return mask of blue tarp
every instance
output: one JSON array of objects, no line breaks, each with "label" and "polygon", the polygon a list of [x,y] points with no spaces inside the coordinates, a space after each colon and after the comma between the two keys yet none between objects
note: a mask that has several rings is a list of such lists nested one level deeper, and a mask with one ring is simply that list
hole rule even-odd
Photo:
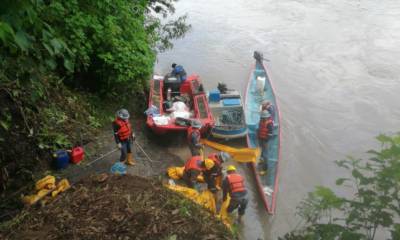
[{"label": "blue tarp", "polygon": [[226,106],[233,106],[240,105],[241,103],[241,102],[239,98],[233,98],[231,99],[223,99],[223,105]]}]

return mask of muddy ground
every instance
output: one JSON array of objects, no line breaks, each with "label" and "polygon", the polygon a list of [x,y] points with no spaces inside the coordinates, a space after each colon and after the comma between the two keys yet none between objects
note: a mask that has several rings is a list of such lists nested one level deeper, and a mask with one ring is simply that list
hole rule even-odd
[{"label": "muddy ground", "polygon": [[[154,135],[145,125],[144,121],[139,119],[131,121],[135,129],[137,143],[141,146],[144,152],[134,144],[135,166],[129,166],[127,170],[130,176],[109,178],[105,183],[101,183],[92,177],[110,172],[110,168],[119,158],[119,151],[114,152],[116,145],[114,141],[111,129],[106,129],[91,142],[85,146],[85,160],[76,165],[71,165],[65,170],[49,173],[61,178],[66,178],[73,184],[73,188],[60,196],[55,202],[44,207],[33,210],[24,211],[10,223],[18,223],[6,231],[8,239],[155,239],[232,239],[230,233],[221,222],[215,219],[209,213],[187,201],[181,196],[176,195],[161,187],[161,181],[165,180],[165,173],[168,166],[182,166],[190,153],[186,145],[186,137],[184,133],[161,136]],[[112,152],[103,158],[98,158],[109,152]]]},{"label": "muddy ground", "polygon": [[73,188],[64,193],[54,201],[39,209],[23,213],[20,222],[8,230],[1,238],[10,239],[143,239],[233,239],[232,235],[222,223],[201,207],[177,194],[163,187],[160,181],[146,179],[141,177],[128,175],[124,176],[118,176],[105,174],[99,175],[95,174],[74,185]]},{"label": "muddy ground", "polygon": [[[185,134],[174,134],[162,136],[158,136],[152,133],[145,125],[144,119],[133,119],[132,124],[136,137],[136,144],[133,144],[133,153],[137,164],[133,166],[129,166],[127,170],[129,174],[146,177],[159,176],[164,176],[167,168],[170,166],[182,166],[190,154],[189,150],[186,146],[186,142]],[[85,152],[86,156],[84,161],[76,165],[71,165],[65,170],[56,173],[60,177],[67,177],[71,182],[76,182],[91,174],[109,172],[112,165],[119,161],[120,151],[113,152],[116,148],[110,123],[110,129],[106,128],[90,143],[85,146]],[[111,151],[112,153],[100,159],[99,158]],[[144,150],[144,152],[139,148],[137,144]]]}]

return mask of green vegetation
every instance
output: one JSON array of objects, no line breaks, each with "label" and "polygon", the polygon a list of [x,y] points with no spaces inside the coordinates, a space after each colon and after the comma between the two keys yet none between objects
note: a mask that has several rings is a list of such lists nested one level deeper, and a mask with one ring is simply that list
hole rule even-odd
[{"label": "green vegetation", "polygon": [[301,239],[321,239],[328,240],[332,239],[371,240],[376,238],[377,231],[381,231],[391,233],[391,239],[400,239],[400,225],[399,221],[400,213],[400,135],[396,135],[392,137],[382,135],[376,138],[382,145],[382,149],[379,151],[372,150],[368,152],[370,158],[366,160],[351,158],[337,162],[338,166],[346,169],[351,172],[351,177],[347,178],[340,178],[335,182],[339,186],[346,186],[350,189],[355,189],[354,195],[350,197],[345,197],[337,196],[331,189],[320,186],[305,199],[298,208],[298,213],[305,222],[304,226],[285,235],[284,239],[288,240]]},{"label": "green vegetation", "polygon": [[0,6],[0,193],[2,193],[2,205],[7,205],[3,199],[6,190],[15,190],[33,179],[37,169],[47,168],[51,151],[58,149],[69,148],[76,144],[89,142],[97,130],[110,120],[116,108],[126,103],[143,103],[148,78],[151,74],[157,51],[172,47],[170,39],[182,37],[189,28],[185,23],[185,16],[169,21],[160,21],[174,12],[174,0],[140,0],[136,1],[116,0],[49,0],[4,0]]}]

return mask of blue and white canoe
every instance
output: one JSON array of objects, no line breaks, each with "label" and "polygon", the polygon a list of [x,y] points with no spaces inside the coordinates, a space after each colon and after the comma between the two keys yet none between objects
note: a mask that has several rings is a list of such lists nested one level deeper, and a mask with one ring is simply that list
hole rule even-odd
[{"label": "blue and white canoe", "polygon": [[273,118],[274,126],[273,134],[268,143],[268,172],[264,175],[260,175],[259,172],[260,159],[255,163],[250,163],[250,168],[254,174],[257,186],[257,188],[263,202],[264,206],[269,214],[274,214],[276,205],[276,199],[278,188],[279,167],[280,155],[280,114],[273,87],[265,66],[263,62],[262,54],[255,52],[254,55],[256,62],[250,75],[245,97],[245,111],[246,123],[248,128],[247,143],[248,147],[253,148],[259,147],[257,133],[261,110],[261,105],[262,101],[266,100],[272,103],[275,107],[274,120]]},{"label": "blue and white canoe", "polygon": [[245,119],[242,99],[240,93],[235,90],[230,90],[228,89],[222,93],[218,90],[214,90],[209,92],[208,98],[209,102],[208,104],[215,122],[215,125],[211,129],[211,135],[215,138],[226,139],[243,138],[247,136],[247,127],[245,123]]}]

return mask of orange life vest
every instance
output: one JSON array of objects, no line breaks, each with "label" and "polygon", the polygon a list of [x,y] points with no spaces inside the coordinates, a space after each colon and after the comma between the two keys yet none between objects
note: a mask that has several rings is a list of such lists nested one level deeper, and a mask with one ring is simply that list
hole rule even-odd
[{"label": "orange life vest", "polygon": [[272,119],[270,118],[266,120],[260,120],[258,133],[258,137],[261,139],[267,139],[268,137],[269,132],[268,129],[268,125],[271,124],[272,124]]},{"label": "orange life vest", "polygon": [[192,135],[193,133],[197,133],[198,139],[197,139],[198,141],[196,142],[200,142],[200,131],[198,129],[191,127],[189,127],[187,133],[187,139],[188,143],[193,144],[195,144],[192,141]]},{"label": "orange life vest", "polygon": [[185,171],[192,170],[196,170],[201,171],[204,169],[201,166],[202,159],[201,156],[192,156],[185,164],[184,169]]},{"label": "orange life vest", "polygon": [[117,133],[120,140],[123,141],[129,139],[129,138],[132,134],[132,130],[131,125],[129,122],[130,121],[125,121],[121,119],[117,118],[115,121],[115,122],[119,127],[119,129]]},{"label": "orange life vest", "polygon": [[244,179],[243,178],[240,174],[235,173],[231,173],[227,175],[227,179],[230,187],[230,193],[241,192],[245,191]]}]

